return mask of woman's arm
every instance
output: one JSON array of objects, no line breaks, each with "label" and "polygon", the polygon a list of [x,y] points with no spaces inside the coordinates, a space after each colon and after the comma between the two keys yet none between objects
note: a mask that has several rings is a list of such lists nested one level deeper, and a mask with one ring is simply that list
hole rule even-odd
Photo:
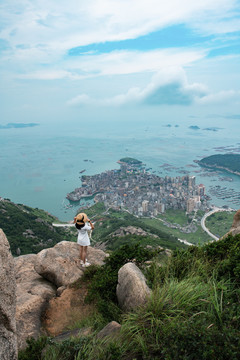
[{"label": "woman's arm", "polygon": [[90,224],[92,231],[94,228],[94,226],[90,219],[88,219],[88,221]]}]

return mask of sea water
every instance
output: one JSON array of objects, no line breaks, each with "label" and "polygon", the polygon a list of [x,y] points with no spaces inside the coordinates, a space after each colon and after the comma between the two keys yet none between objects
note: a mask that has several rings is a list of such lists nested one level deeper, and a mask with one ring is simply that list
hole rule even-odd
[{"label": "sea water", "polygon": [[[196,176],[196,183],[205,185],[207,194],[213,186],[219,185],[228,191],[240,192],[240,177],[226,172],[210,175],[206,175],[194,161],[210,155],[224,153],[238,153],[240,149],[240,143],[236,133],[232,130],[236,125],[233,120],[228,120],[228,127],[221,127],[221,124],[207,121],[198,128],[190,128],[196,124],[190,119],[180,122],[174,121],[167,122],[161,121],[134,121],[126,123],[101,123],[96,122],[83,127],[81,123],[76,121],[58,125],[48,124],[41,124],[35,127],[3,129],[0,130],[0,164],[1,168],[0,187],[0,196],[9,199],[14,202],[44,209],[64,221],[72,220],[79,206],[85,204],[86,200],[71,206],[66,198],[67,193],[81,186],[81,175],[92,175],[108,170],[120,168],[116,161],[123,157],[133,157],[143,162],[150,171],[160,176],[182,176],[187,173]],[[240,202],[232,204],[232,198],[224,199],[211,195],[212,199],[210,203],[219,206],[227,205],[235,209],[240,208]],[[86,201],[91,204],[93,200]]]}]

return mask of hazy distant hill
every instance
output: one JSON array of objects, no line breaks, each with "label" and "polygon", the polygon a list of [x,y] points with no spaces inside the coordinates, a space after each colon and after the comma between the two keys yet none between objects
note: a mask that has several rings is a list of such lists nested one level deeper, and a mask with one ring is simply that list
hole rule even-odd
[{"label": "hazy distant hill", "polygon": [[8,239],[13,255],[19,254],[18,248],[21,252],[21,255],[31,253],[36,253],[45,248],[52,247],[57,243],[64,240],[73,240],[73,235],[71,230],[62,228],[54,228],[51,223],[56,222],[57,219],[48,213],[42,210],[36,208],[32,208],[21,204],[15,204],[9,200],[5,199],[1,199],[0,204],[0,228],[2,228]]},{"label": "hazy distant hill", "polygon": [[34,127],[40,125],[36,123],[9,123],[6,125],[0,125],[0,129],[4,129],[19,128]]},{"label": "hazy distant hill", "polygon": [[240,175],[240,154],[220,154],[218,155],[213,155],[202,159],[197,163],[202,166],[210,167],[215,168],[224,169],[230,172]]}]

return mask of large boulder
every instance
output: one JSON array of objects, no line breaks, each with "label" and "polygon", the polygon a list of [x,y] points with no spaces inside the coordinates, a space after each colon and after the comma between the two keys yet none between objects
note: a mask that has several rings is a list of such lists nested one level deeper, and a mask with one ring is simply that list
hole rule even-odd
[{"label": "large boulder", "polygon": [[[42,250],[37,256],[35,265],[35,269],[37,272],[39,274],[50,281],[58,287],[69,285],[78,279],[83,276],[84,269],[79,266],[79,255],[80,247],[77,243],[65,241],[62,241],[56,245],[52,248]],[[88,249],[88,261],[92,264],[103,265],[106,254],[102,250],[93,248],[89,246]]]},{"label": "large boulder", "polygon": [[18,345],[19,349],[24,349],[26,346],[26,339],[32,337],[36,339],[41,335],[41,326],[42,328],[41,318],[48,302],[51,297],[55,296],[56,292],[56,287],[51,283],[40,276],[34,269],[35,262],[37,255],[33,254],[25,255],[15,258],[15,265],[17,289],[17,295],[16,318],[17,323]]},{"label": "large boulder", "polygon": [[124,311],[130,311],[139,306],[144,304],[146,301],[148,296],[150,295],[151,291],[147,285],[145,277],[138,267],[133,263],[130,262],[121,267],[118,273],[118,283],[116,291],[119,305]]},{"label": "large boulder", "polygon": [[14,267],[14,263],[13,258],[10,251],[10,247],[7,239],[1,228],[0,231],[0,360],[16,360],[18,356],[17,353],[17,347],[16,324],[15,316],[16,302],[16,287]]}]

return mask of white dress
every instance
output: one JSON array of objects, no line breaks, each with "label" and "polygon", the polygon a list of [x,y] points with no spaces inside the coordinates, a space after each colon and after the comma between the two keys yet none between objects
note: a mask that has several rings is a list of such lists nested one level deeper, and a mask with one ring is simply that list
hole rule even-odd
[{"label": "white dress", "polygon": [[90,240],[88,235],[88,231],[92,230],[91,229],[91,225],[90,227],[89,223],[87,223],[80,229],[76,229],[78,230],[78,234],[77,243],[82,246],[89,246],[90,244]]}]

